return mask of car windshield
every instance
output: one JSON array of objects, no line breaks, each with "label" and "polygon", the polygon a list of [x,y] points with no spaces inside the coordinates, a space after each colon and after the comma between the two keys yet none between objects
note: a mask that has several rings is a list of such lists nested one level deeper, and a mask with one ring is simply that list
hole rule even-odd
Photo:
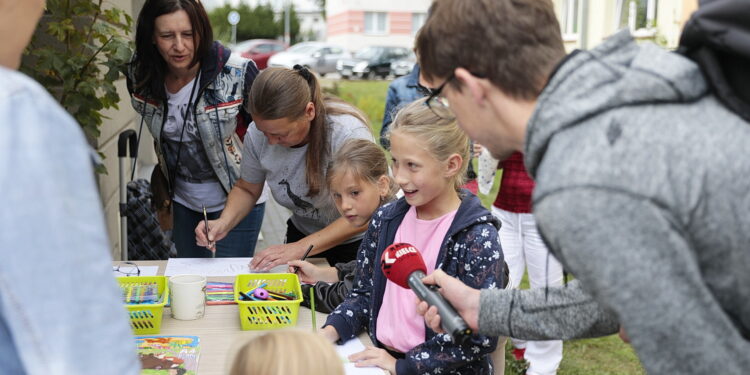
[{"label": "car windshield", "polygon": [[355,55],[355,58],[362,59],[371,59],[381,54],[382,50],[381,48],[372,47],[368,47],[358,51]]},{"label": "car windshield", "polygon": [[254,45],[258,43],[257,42],[253,40],[247,40],[236,44],[232,49],[235,50],[243,50],[248,49]]},{"label": "car windshield", "polygon": [[286,51],[291,52],[304,54],[307,53],[311,53],[317,50],[319,46],[311,45],[294,45]]}]

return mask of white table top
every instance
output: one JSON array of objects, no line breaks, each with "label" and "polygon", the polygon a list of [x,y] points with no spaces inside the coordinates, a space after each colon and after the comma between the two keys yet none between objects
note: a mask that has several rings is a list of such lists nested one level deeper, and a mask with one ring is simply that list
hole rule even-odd
[{"label": "white table top", "polygon": [[[223,375],[228,373],[235,353],[243,343],[252,338],[261,335],[267,331],[242,331],[240,326],[238,305],[207,305],[204,317],[198,320],[184,321],[173,319],[169,308],[165,307],[160,331],[157,335],[183,335],[198,336],[200,340],[200,352],[198,374],[203,375]],[[296,329],[312,329],[312,320],[310,308],[299,307]],[[139,265],[159,265],[158,274],[163,276],[167,261],[134,261]],[[316,325],[318,329],[325,323],[327,314],[316,312]],[[208,277],[208,281],[227,282],[233,282],[235,277]],[[370,346],[373,344],[365,332],[358,337],[364,345]],[[116,265],[121,262],[112,262]]]}]

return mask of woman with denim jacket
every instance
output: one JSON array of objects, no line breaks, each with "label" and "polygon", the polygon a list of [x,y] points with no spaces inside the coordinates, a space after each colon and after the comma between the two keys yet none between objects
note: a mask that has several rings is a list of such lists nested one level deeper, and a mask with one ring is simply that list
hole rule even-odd
[{"label": "woman with denim jacket", "polygon": [[[205,210],[209,219],[217,218],[223,209],[229,192],[239,177],[241,157],[241,138],[250,116],[242,109],[246,93],[258,72],[254,62],[231,54],[230,50],[213,40],[212,29],[205,11],[200,2],[193,0],[147,0],[138,17],[135,54],[128,70],[128,85],[133,107],[142,116],[141,127],[145,122],[153,137],[161,171],[166,178],[173,207],[174,226],[173,237],[179,257],[210,257],[212,252],[195,244],[194,227],[204,219]],[[229,235],[216,245],[216,257],[249,257],[253,255],[263,217],[265,196],[261,198],[253,209]]]}]

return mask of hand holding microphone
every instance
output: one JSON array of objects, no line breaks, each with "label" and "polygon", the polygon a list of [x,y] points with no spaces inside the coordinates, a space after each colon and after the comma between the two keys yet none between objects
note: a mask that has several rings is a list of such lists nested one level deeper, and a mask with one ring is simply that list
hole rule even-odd
[{"label": "hand holding microphone", "polygon": [[381,268],[388,279],[401,287],[413,290],[420,300],[424,301],[430,306],[435,306],[438,310],[441,322],[441,327],[459,343],[468,338],[472,331],[464,320],[437,290],[437,285],[425,285],[421,279],[425,277],[426,267],[420,254],[412,245],[403,243],[389,245],[383,253],[381,259]]}]

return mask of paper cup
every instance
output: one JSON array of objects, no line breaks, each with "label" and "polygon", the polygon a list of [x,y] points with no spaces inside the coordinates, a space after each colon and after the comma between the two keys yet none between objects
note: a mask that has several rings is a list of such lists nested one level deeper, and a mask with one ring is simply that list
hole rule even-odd
[{"label": "paper cup", "polygon": [[207,281],[205,276],[197,275],[178,275],[170,277],[169,282],[170,302],[172,317],[179,320],[194,320],[204,317],[206,302],[206,285]]}]

